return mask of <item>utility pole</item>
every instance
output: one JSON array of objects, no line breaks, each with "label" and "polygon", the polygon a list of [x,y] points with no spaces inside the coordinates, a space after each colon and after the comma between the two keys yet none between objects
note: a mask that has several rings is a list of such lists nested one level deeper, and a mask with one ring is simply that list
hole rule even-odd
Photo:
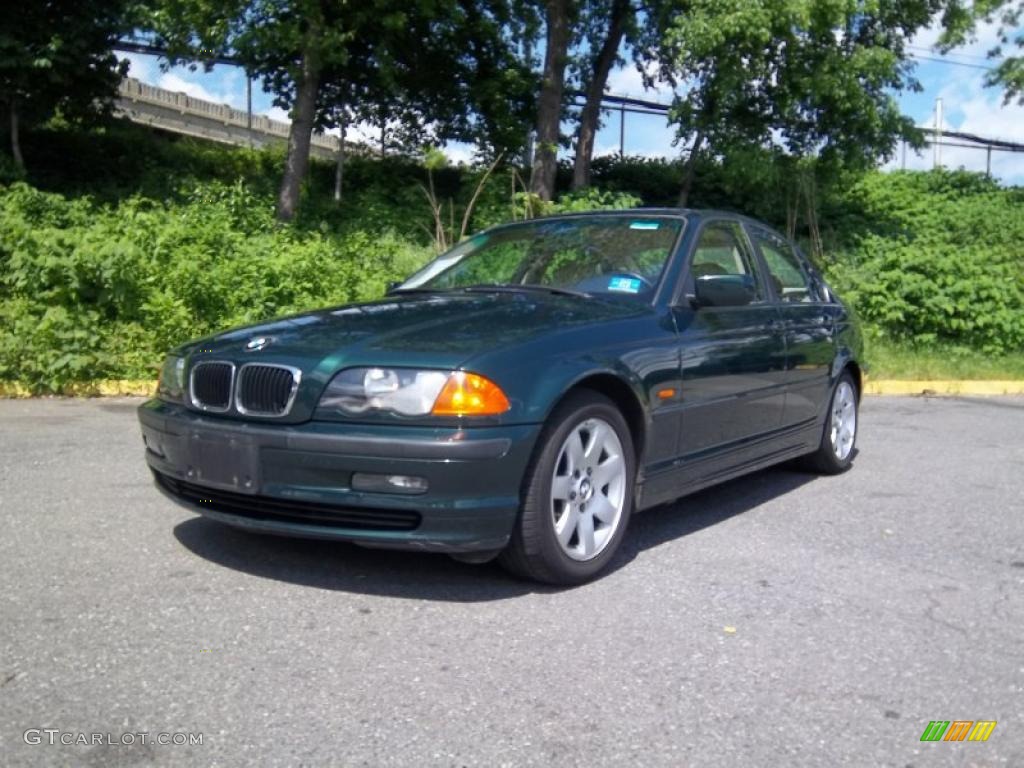
[{"label": "utility pole", "polygon": [[346,119],[343,113],[339,121],[339,132],[340,130],[338,149],[336,157],[336,163],[334,185],[334,201],[339,204],[342,199],[343,179],[345,154]]},{"label": "utility pole", "polygon": [[937,97],[935,109],[935,124],[933,136],[933,169],[940,168],[942,163],[941,155],[942,123],[942,99]]},{"label": "utility pole", "polygon": [[253,148],[253,137],[252,133],[253,127],[252,98],[252,82],[248,70],[245,71],[246,79],[247,109],[247,126],[249,147]]},{"label": "utility pole", "polygon": [[620,159],[624,157],[625,123],[625,104],[623,101],[620,105],[620,151],[619,153]]},{"label": "utility pole", "polygon": [[986,148],[986,173],[987,177],[991,178],[991,168],[992,146],[988,145]]}]

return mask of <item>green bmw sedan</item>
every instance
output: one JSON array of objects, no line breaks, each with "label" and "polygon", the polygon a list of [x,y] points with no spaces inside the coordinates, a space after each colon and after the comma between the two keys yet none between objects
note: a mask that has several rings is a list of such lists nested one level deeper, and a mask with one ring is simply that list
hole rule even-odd
[{"label": "green bmw sedan", "polygon": [[579,584],[598,575],[613,560],[634,512],[794,457],[821,473],[844,472],[855,455],[863,341],[853,316],[794,244],[759,222],[732,213],[670,209],[638,209],[543,218],[488,229],[437,258],[378,301],[313,311],[192,341],[170,352],[162,368],[157,397],[139,407],[146,460],[162,493],[213,520],[255,532],[343,540],[366,546],[440,552],[475,563],[494,559],[523,577],[555,584]]}]

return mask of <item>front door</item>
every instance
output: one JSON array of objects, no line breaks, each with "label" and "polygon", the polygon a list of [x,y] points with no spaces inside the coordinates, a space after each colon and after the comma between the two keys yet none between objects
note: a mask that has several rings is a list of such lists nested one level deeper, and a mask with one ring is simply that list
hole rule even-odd
[{"label": "front door", "polygon": [[757,295],[750,305],[726,307],[694,306],[685,299],[674,310],[681,348],[682,415],[677,454],[684,460],[724,450],[780,428],[783,414],[786,352],[778,306],[773,303],[741,225],[736,221],[721,220],[706,223],[696,239],[690,258],[684,296],[692,295],[695,278],[707,275],[751,275],[756,279]]}]

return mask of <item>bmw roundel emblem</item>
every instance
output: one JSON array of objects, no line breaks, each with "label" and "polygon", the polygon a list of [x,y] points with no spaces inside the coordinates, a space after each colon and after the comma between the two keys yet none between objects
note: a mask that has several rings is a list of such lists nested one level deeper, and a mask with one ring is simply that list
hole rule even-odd
[{"label": "bmw roundel emblem", "polygon": [[264,337],[256,337],[248,341],[245,347],[246,351],[259,351],[266,347],[272,340],[268,337]]}]

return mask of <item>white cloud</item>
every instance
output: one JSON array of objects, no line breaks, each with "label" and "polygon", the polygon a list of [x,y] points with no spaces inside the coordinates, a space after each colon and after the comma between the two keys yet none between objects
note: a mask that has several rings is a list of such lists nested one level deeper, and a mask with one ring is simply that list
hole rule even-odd
[{"label": "white cloud", "polygon": [[116,52],[119,59],[127,60],[129,64],[128,76],[135,78],[144,82],[151,82],[155,80],[158,73],[158,62],[157,57],[139,54]]},{"label": "white cloud", "polygon": [[[635,98],[661,101],[668,103],[673,98],[673,89],[668,85],[662,82],[656,82],[653,88],[645,88],[643,80],[643,75],[631,61],[624,66],[617,67],[610,73],[606,87],[606,93],[619,96],[627,96]],[[653,78],[657,72],[656,66],[652,64],[644,71]]]},{"label": "white cloud", "polygon": [[[943,129],[1024,143],[1024,107],[1015,103],[1003,104],[1003,93],[1000,87],[986,88],[983,83],[985,75],[984,67],[993,66],[986,54],[999,43],[999,22],[979,24],[973,40],[951,51],[946,62],[920,61],[918,75],[933,90],[926,94],[932,98],[941,98],[943,105]],[[986,171],[986,152],[984,148],[951,147],[945,145],[941,150],[941,164],[947,168],[960,168],[982,172]],[[1024,183],[1024,154],[993,151],[991,169],[994,176],[1004,182],[1019,184]],[[943,58],[934,49],[942,30],[940,21],[932,25],[911,39],[911,53],[936,58]],[[930,169],[934,162],[933,148],[928,147],[920,154],[907,150],[905,166],[909,169]],[[902,167],[903,161],[900,152],[883,167],[890,169]],[[920,121],[923,126],[934,126],[935,114],[934,110]],[[947,141],[963,143],[950,137]]]},{"label": "white cloud", "polygon": [[475,148],[473,145],[460,142],[447,144],[443,149],[444,153],[447,157],[450,163],[456,165],[473,165],[475,154]]},{"label": "white cloud", "polygon": [[[944,113],[942,123],[944,130],[961,131],[987,138],[1002,139],[1024,143],[1024,107],[1015,103],[1003,105],[1000,88],[984,88],[982,73],[964,69],[962,73],[952,73],[939,93],[943,101]],[[972,171],[985,172],[987,156],[984,148],[942,146],[941,151],[941,165],[947,168],[964,168]],[[1019,184],[1024,182],[1024,153],[1012,153],[993,150],[991,157],[991,169],[993,176],[1007,183]],[[907,150],[906,165],[907,169],[928,169],[934,165],[934,150],[930,147],[920,154]],[[889,169],[899,168],[904,164],[899,154],[884,166]],[[946,141],[956,143],[967,143],[949,136]],[[928,125],[934,124],[934,114],[924,122]]]},{"label": "white cloud", "polygon": [[[985,63],[981,59],[985,59],[989,51],[998,44],[1000,24],[997,20],[979,24],[972,39],[962,46],[956,48],[951,52],[952,58],[979,59],[977,63]],[[943,30],[941,18],[937,17],[932,25],[922,30],[910,40],[910,44],[915,47],[933,49],[938,42]]]},{"label": "white cloud", "polygon": [[[184,78],[173,72],[165,72],[159,78],[156,85],[166,90],[184,93],[191,97],[219,104],[229,104],[238,108],[238,98],[232,94],[212,92],[199,83]],[[244,101],[244,92],[242,96]]]},{"label": "white cloud", "polygon": [[[990,138],[999,138],[1024,143],[1024,107],[1014,103],[1003,106],[1001,92],[997,89],[984,89],[978,79],[970,83],[952,83],[942,90],[944,103],[957,104],[962,117],[952,125],[953,129]],[[1020,183],[1024,180],[1024,153],[1015,153],[992,151],[992,172],[994,176],[1009,182]],[[943,165],[950,167],[963,167],[973,170],[985,170],[986,152],[982,150],[943,147]]]},{"label": "white cloud", "polygon": [[277,106],[272,106],[262,112],[264,114],[269,118],[273,120],[290,124],[291,121],[290,116],[288,111]]}]

